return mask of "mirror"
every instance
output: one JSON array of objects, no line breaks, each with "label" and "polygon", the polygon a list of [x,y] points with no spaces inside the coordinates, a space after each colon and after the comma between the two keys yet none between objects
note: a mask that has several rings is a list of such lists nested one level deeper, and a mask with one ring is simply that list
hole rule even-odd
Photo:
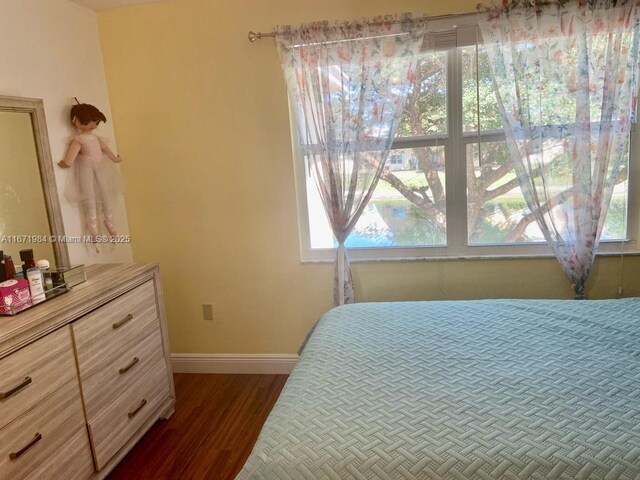
[{"label": "mirror", "polygon": [[58,238],[64,235],[64,231],[50,151],[43,104],[42,100],[38,99],[0,96],[0,173],[2,177],[0,195],[0,248],[5,254],[11,256],[16,267],[16,271],[20,271],[21,260],[18,252],[23,249],[33,249],[36,260],[41,258],[48,259],[52,265],[69,266],[68,251],[64,242],[52,241],[51,237]]}]

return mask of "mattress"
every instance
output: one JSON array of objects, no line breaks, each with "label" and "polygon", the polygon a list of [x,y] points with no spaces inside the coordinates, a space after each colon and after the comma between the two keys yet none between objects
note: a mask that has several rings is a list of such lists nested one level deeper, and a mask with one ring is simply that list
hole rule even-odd
[{"label": "mattress", "polygon": [[497,300],[349,304],[329,311],[318,323],[266,423],[238,479],[484,479],[640,479],[640,298],[613,300]]}]

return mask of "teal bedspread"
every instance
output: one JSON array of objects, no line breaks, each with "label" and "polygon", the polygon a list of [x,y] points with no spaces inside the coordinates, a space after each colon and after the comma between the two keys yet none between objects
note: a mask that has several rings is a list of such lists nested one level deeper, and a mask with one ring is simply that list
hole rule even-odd
[{"label": "teal bedspread", "polygon": [[319,321],[238,479],[479,479],[640,479],[640,298],[585,301],[543,300],[494,300],[355,304],[332,309]]}]

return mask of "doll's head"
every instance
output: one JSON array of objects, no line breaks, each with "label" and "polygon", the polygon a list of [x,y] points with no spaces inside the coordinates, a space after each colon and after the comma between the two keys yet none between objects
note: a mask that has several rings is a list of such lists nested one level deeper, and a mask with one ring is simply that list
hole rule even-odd
[{"label": "doll's head", "polygon": [[81,130],[94,130],[100,122],[106,123],[106,116],[93,105],[83,103],[75,105],[71,108],[70,115],[71,121],[75,126]]}]

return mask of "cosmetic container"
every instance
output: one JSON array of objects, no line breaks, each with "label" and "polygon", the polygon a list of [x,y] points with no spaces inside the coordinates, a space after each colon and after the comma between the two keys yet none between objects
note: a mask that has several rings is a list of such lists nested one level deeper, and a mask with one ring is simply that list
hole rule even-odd
[{"label": "cosmetic container", "polygon": [[44,288],[44,280],[43,275],[41,271],[38,267],[34,266],[27,270],[27,279],[29,283],[29,287],[33,305],[38,304],[46,299]]},{"label": "cosmetic container", "polygon": [[20,253],[20,259],[24,262],[22,268],[23,278],[27,279],[27,270],[36,266],[32,249],[23,249],[25,250],[20,250],[19,255]]},{"label": "cosmetic container", "polygon": [[5,282],[3,281],[7,280],[6,271],[4,260],[4,256],[3,251],[0,250],[0,282]]},{"label": "cosmetic container", "polygon": [[15,266],[12,257],[8,255],[4,255],[4,260],[5,272],[6,280],[14,279],[15,275]]},{"label": "cosmetic container", "polygon": [[29,288],[29,284],[26,279],[18,278],[14,278],[1,283],[0,284],[0,315],[14,315],[23,310],[32,306],[32,303]]},{"label": "cosmetic container", "polygon": [[48,270],[50,265],[49,261],[45,259],[41,259],[36,262],[36,266],[41,270],[43,276],[44,282],[44,288],[46,297],[49,298],[49,296],[53,294],[52,290],[54,286],[52,277],[52,273]]}]

